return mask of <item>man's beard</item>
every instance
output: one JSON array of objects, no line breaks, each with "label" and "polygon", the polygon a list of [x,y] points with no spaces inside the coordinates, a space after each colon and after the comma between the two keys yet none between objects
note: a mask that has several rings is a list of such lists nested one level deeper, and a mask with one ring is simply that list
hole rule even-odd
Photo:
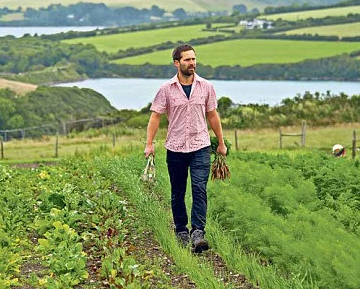
[{"label": "man's beard", "polygon": [[191,76],[195,73],[196,67],[194,66],[190,68],[193,68],[193,70],[189,70],[189,68],[185,68],[184,70],[184,68],[180,68],[180,72],[185,76]]}]

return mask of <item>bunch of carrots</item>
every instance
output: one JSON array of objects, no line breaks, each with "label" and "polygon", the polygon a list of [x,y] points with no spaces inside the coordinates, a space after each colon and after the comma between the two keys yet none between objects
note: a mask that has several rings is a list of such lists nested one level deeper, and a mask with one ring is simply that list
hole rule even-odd
[{"label": "bunch of carrots", "polygon": [[[218,145],[218,140],[215,136],[210,138],[211,144],[211,153],[215,155],[215,157],[211,167],[211,180],[225,180],[229,178],[230,178],[231,174],[228,166],[226,163],[226,157],[216,152]],[[225,139],[224,140],[225,144],[227,148],[227,155],[229,154],[231,143]]]},{"label": "bunch of carrots", "polygon": [[211,180],[224,180],[228,178],[230,178],[231,174],[228,165],[226,164],[226,160],[224,156],[222,155],[217,153],[216,155],[215,153],[215,158],[212,164],[211,169]]}]

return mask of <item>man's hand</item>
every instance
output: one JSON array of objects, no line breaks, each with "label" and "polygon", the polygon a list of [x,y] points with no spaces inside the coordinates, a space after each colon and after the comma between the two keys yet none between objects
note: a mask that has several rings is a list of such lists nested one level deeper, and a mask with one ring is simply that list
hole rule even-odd
[{"label": "man's hand", "polygon": [[146,158],[148,158],[150,154],[151,154],[155,155],[155,151],[154,146],[153,144],[146,144],[146,146],[144,152]]},{"label": "man's hand", "polygon": [[217,153],[222,154],[220,155],[226,156],[227,150],[227,148],[224,142],[223,143],[219,143],[219,144],[217,148]]}]

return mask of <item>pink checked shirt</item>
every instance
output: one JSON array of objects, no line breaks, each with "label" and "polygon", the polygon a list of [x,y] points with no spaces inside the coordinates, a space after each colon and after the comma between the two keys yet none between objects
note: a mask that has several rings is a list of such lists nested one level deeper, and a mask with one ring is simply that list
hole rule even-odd
[{"label": "pink checked shirt", "polygon": [[190,152],[195,151],[210,145],[210,140],[206,118],[206,113],[217,108],[217,101],[215,91],[211,83],[203,78],[195,74],[190,93],[190,98],[188,99],[176,75],[171,79],[163,84],[157,93],[151,106],[150,110],[161,114],[166,113],[169,122],[166,142],[165,147],[169,150],[176,152]]}]

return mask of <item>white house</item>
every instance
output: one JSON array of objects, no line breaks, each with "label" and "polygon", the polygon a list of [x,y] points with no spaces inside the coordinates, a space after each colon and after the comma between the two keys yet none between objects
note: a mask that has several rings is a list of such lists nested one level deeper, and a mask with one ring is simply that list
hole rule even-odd
[{"label": "white house", "polygon": [[256,19],[256,18],[251,21],[243,20],[242,19],[239,23],[240,26],[245,26],[246,29],[255,29],[253,28],[262,29],[271,29],[273,28],[272,23],[272,21],[263,20],[261,19]]}]

